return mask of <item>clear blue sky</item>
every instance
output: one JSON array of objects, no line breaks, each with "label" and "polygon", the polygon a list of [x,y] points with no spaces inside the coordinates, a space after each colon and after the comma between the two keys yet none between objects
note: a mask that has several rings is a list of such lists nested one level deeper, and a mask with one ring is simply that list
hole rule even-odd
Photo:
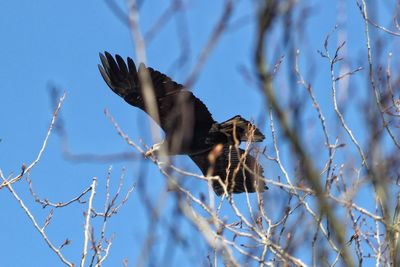
[{"label": "clear blue sky", "polygon": [[[48,88],[52,83],[68,93],[62,109],[62,117],[69,136],[69,148],[75,153],[95,153],[104,154],[131,151],[103,114],[103,109],[108,108],[122,127],[135,142],[141,138],[150,143],[147,115],[127,104],[108,89],[98,72],[98,52],[105,51],[135,58],[134,46],[129,28],[114,15],[103,1],[0,1],[1,64],[0,69],[0,167],[5,175],[18,174],[23,163],[30,163],[38,154],[53,112],[50,107]],[[254,5],[240,0],[232,21],[249,15],[250,19],[243,26],[229,30],[222,38],[207,61],[192,91],[208,106],[217,121],[225,120],[237,114],[259,122],[260,115],[265,113],[263,98],[256,87],[239,74],[240,67],[244,66],[253,72]],[[128,169],[124,190],[139,179],[137,161],[117,163],[72,163],[62,158],[60,139],[53,133],[41,162],[30,172],[36,193],[53,201],[66,201],[85,189],[91,182],[92,177],[98,177],[99,183],[97,207],[102,209],[103,190],[108,167],[113,164],[113,181],[115,186],[123,165]],[[148,65],[167,73],[178,82],[183,82],[190,72],[221,13],[222,4],[207,4],[197,0],[189,2],[186,17],[190,50],[188,64],[178,67],[172,64],[180,55],[182,49],[177,28],[180,20],[170,19],[147,47]],[[0,266],[61,266],[59,260],[47,246],[9,192],[3,189],[0,193]],[[143,241],[147,234],[147,220],[140,197],[135,191],[128,203],[115,218],[111,218],[108,235],[116,233],[113,246],[106,266],[120,266],[125,257],[131,264],[135,264]],[[316,53],[317,49],[322,49],[325,36],[336,25],[336,1],[322,1],[314,6],[313,17],[308,21],[307,34],[309,47],[302,50],[313,58],[313,63],[318,66],[318,73],[308,73],[308,78],[321,88],[317,93],[323,103],[323,97],[330,92],[327,62]],[[64,249],[66,256],[77,264],[81,255],[85,206],[74,205],[61,210],[55,210],[54,218],[48,229],[48,235],[58,245],[66,238],[72,240],[72,244]],[[141,31],[147,32],[166,8],[169,1],[145,1],[140,11]],[[354,18],[346,22],[349,29],[348,38],[348,53],[356,53],[362,45],[356,41],[362,37],[362,32],[351,32],[352,27],[359,27],[361,19],[354,2],[347,6],[347,15]],[[22,181],[14,187],[42,224],[49,210],[43,210],[34,202],[27,189],[26,182]],[[163,189],[165,181],[154,165],[146,164],[147,179],[151,180],[155,193]],[[207,189],[205,185],[197,181],[188,182],[189,187],[197,192]],[[200,173],[189,161],[180,158],[181,165]],[[278,30],[267,43],[274,43],[280,34]],[[175,262],[183,264],[191,258],[189,256]],[[126,11],[124,0],[117,3]],[[306,70],[310,67],[308,62],[301,62]],[[287,88],[287,82],[280,80],[277,84],[281,83]],[[264,145],[271,144],[269,139]]]}]

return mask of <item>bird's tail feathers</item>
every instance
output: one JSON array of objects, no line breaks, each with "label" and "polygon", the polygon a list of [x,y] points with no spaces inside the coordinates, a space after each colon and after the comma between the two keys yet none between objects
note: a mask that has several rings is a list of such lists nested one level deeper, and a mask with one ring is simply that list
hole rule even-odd
[{"label": "bird's tail feathers", "polygon": [[264,140],[265,136],[261,132],[261,131],[257,129],[255,125],[243,118],[239,115],[238,115],[226,121],[219,124],[220,130],[222,132],[233,138],[235,138],[240,141],[245,141],[249,140],[255,142],[260,142]]}]

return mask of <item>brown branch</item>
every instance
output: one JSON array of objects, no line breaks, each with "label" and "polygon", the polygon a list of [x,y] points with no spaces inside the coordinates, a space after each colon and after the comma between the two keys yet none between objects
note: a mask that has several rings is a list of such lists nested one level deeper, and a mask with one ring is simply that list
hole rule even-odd
[{"label": "brown branch", "polygon": [[353,266],[352,260],[348,251],[345,240],[343,230],[332,211],[331,207],[324,196],[324,191],[321,186],[319,176],[315,170],[311,161],[303,147],[296,132],[290,126],[286,115],[278,103],[272,86],[271,76],[268,74],[267,65],[265,61],[266,55],[264,51],[265,47],[265,39],[266,33],[271,26],[273,20],[276,15],[278,2],[273,1],[267,1],[261,5],[258,20],[258,26],[256,46],[255,60],[260,82],[268,104],[276,115],[283,130],[290,143],[293,150],[299,157],[302,163],[304,172],[304,176],[311,185],[317,196],[321,212],[326,214],[333,227],[335,235],[341,249],[341,255],[344,261],[347,266]]}]

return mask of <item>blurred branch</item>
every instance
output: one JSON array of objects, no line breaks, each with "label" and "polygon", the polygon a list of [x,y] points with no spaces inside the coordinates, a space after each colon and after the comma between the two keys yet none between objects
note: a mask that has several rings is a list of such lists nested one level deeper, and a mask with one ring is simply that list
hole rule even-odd
[{"label": "blurred branch", "polygon": [[173,16],[174,14],[185,7],[183,1],[179,0],[173,0],[166,10],[162,13],[158,19],[154,24],[144,35],[144,39],[146,43],[150,43],[152,40],[160,31],[167,23]]},{"label": "blurred branch", "polygon": [[127,14],[125,14],[124,10],[118,6],[118,5],[115,0],[104,0],[104,1],[108,7],[115,16],[117,18],[126,26],[129,27],[129,18]]},{"label": "blurred branch", "polygon": [[228,25],[228,22],[232,14],[234,7],[234,3],[230,0],[225,0],[225,6],[223,12],[210,37],[207,43],[200,54],[196,64],[191,73],[187,79],[184,83],[185,87],[190,89],[195,82],[205,63],[208,57],[213,50],[216,45],[222,34],[226,29]]},{"label": "blurred branch", "polygon": [[[376,192],[385,222],[390,253],[391,264],[394,266],[398,265],[397,247],[398,247],[397,241],[394,237],[400,230],[399,225],[393,225],[390,219],[388,201],[390,197],[386,183],[381,176],[378,170],[374,168],[370,173]],[[380,101],[380,94],[374,78],[372,56],[372,51],[369,30],[369,17],[365,0],[361,0],[361,3],[357,0],[357,4],[363,17],[364,21],[366,43],[368,55],[369,77],[375,100],[383,126],[386,130],[389,136],[397,148],[400,149],[400,144],[392,132],[389,126],[389,122],[386,121],[385,114]]]},{"label": "blurred branch", "polygon": [[293,150],[299,157],[303,167],[304,173],[304,177],[309,182],[316,193],[321,212],[326,214],[333,227],[334,233],[341,249],[341,255],[344,261],[347,266],[353,266],[353,264],[346,245],[343,229],[340,225],[333,213],[331,208],[327,201],[323,190],[320,184],[320,180],[319,176],[314,169],[313,165],[306,153],[295,131],[290,126],[287,117],[278,103],[272,86],[272,82],[270,74],[268,74],[267,65],[265,61],[266,56],[264,51],[265,47],[265,39],[266,33],[271,26],[274,19],[278,11],[278,2],[272,1],[266,1],[260,6],[260,10],[258,20],[258,26],[256,44],[255,60],[260,82],[268,104],[276,115],[283,130],[290,143]]}]

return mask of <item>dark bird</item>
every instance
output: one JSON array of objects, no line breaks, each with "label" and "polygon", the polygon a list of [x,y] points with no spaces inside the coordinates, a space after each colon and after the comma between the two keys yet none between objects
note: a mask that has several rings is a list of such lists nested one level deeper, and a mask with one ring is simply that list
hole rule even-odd
[{"label": "dark bird", "polygon": [[[167,155],[188,155],[200,169],[205,176],[219,176],[220,180],[212,178],[212,185],[216,195],[224,194],[224,189],[221,182],[226,185],[228,193],[263,192],[266,188],[263,176],[263,169],[254,157],[238,147],[241,141],[249,141],[260,142],[266,137],[251,123],[238,115],[222,123],[216,122],[205,105],[182,85],[177,83],[167,76],[143,64],[137,69],[132,59],[127,57],[127,65],[119,54],[114,57],[106,51],[104,55],[100,53],[100,57],[102,65],[98,65],[101,75],[111,89],[128,103],[143,110],[165,131],[165,140],[153,146],[146,154],[162,152]],[[147,76],[152,85],[146,86],[142,78]],[[153,93],[153,106],[149,100],[148,93]]]}]

